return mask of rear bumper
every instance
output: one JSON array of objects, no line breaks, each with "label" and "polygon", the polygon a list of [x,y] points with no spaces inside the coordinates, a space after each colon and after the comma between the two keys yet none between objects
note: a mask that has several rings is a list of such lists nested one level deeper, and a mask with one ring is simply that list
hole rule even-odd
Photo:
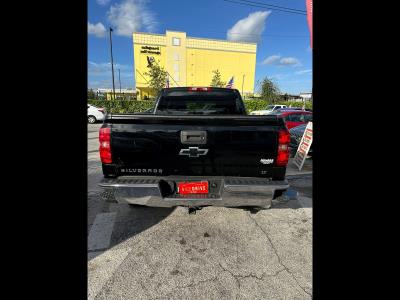
[{"label": "rear bumper", "polygon": [[[127,176],[114,179],[110,179],[104,178],[99,185],[113,193],[116,202],[142,205],[154,207],[196,206],[215,206],[230,207],[251,206],[267,208],[271,207],[272,201],[277,195],[276,191],[284,191],[290,186],[286,180],[278,181],[273,181],[262,178],[236,177],[213,177],[209,178],[199,177],[178,177],[174,176],[160,177],[139,177]],[[208,195],[192,195],[184,197],[173,192],[165,192],[165,185],[172,184],[181,181],[198,181],[200,180],[208,180],[213,187]]]}]

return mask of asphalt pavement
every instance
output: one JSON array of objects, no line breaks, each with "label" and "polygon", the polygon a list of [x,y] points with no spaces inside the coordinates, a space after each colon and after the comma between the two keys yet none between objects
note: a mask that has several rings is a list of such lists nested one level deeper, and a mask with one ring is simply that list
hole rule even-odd
[{"label": "asphalt pavement", "polygon": [[302,299],[312,299],[312,165],[309,160],[302,171],[298,171],[293,165],[289,164],[287,173],[289,182],[292,188],[299,192],[298,200],[290,201],[286,204],[274,203],[271,209],[259,211],[255,214],[243,209],[210,207],[205,208],[193,215],[189,215],[186,208],[164,208],[136,207],[106,202],[107,196],[97,184],[102,178],[101,168],[98,151],[98,130],[102,124],[88,125],[88,299]]}]

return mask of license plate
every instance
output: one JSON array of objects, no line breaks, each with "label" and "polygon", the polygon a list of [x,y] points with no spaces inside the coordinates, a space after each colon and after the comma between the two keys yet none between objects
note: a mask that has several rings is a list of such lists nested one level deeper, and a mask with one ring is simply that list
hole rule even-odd
[{"label": "license plate", "polygon": [[209,190],[208,181],[204,181],[200,182],[179,182],[178,185],[178,193],[181,194],[208,194]]}]

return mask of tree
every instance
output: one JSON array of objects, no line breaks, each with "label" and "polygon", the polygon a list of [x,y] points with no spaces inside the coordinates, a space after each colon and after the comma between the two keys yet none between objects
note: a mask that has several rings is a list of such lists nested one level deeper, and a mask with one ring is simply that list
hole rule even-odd
[{"label": "tree", "polygon": [[94,89],[89,89],[91,90],[88,90],[87,98],[90,99],[96,99],[96,95],[93,90]]},{"label": "tree", "polygon": [[150,77],[149,83],[149,87],[151,88],[154,95],[158,95],[160,93],[161,89],[165,87],[168,76],[168,75],[167,71],[157,63],[153,62],[149,67],[149,71],[143,74]]},{"label": "tree", "polygon": [[279,90],[278,86],[269,79],[267,77],[263,79],[261,83],[261,98],[273,104],[279,101],[280,96],[279,94]]},{"label": "tree", "polygon": [[223,82],[221,79],[221,75],[218,69],[211,72],[215,73],[214,74],[212,80],[210,84],[211,87],[224,87],[226,86],[226,82]]}]

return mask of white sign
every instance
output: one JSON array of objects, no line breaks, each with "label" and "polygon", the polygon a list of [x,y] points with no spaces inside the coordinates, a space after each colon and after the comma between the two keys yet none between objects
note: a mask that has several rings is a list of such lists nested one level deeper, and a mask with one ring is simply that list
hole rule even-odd
[{"label": "white sign", "polygon": [[312,122],[308,122],[308,123],[304,132],[301,140],[298,147],[297,151],[293,160],[293,163],[301,170],[306,158],[312,143],[313,137],[313,135]]}]

